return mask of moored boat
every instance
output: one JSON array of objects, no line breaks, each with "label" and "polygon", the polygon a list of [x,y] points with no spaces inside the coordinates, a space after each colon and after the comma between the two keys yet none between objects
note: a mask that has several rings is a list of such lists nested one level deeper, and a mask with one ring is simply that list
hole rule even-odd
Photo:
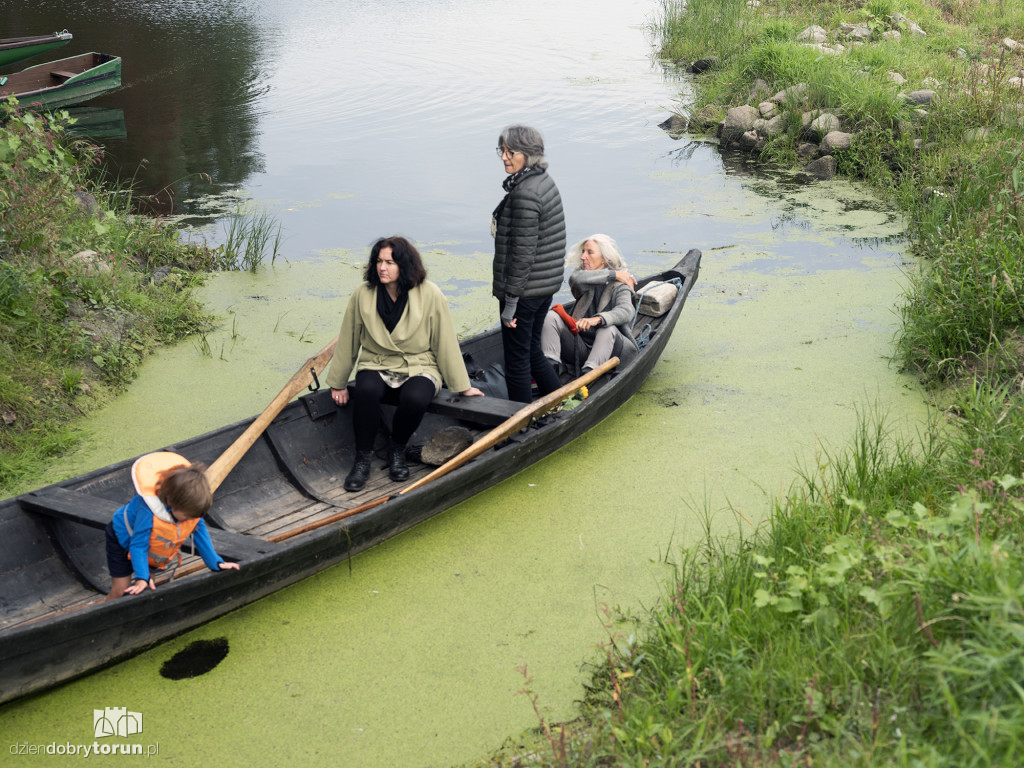
[{"label": "moored boat", "polygon": [[92,52],[33,66],[12,74],[0,77],[0,100],[15,97],[23,106],[54,109],[83,102],[121,86],[121,58],[112,55]]},{"label": "moored boat", "polygon": [[66,30],[51,34],[19,37],[0,39],[0,68],[25,60],[57,48],[66,44],[72,40],[72,34]]},{"label": "moored boat", "polygon": [[[138,596],[103,601],[110,583],[106,567],[103,530],[117,508],[134,494],[130,470],[137,457],[0,502],[0,702],[12,700],[106,665],[253,601],[348,558],[431,517],[525,468],[585,433],[629,399],[646,380],[666,346],[699,271],[701,251],[691,250],[676,266],[639,282],[640,293],[657,284],[675,286],[662,306],[637,317],[632,328],[643,348],[631,361],[616,366],[617,359],[526,406],[503,399],[501,334],[497,327],[461,342],[463,355],[475,384],[489,393],[487,397],[465,397],[442,389],[410,444],[422,444],[446,427],[460,427],[472,435],[472,445],[437,468],[412,463],[410,480],[395,484],[377,464],[364,490],[348,494],[341,485],[354,457],[350,408],[336,408],[327,390],[316,389],[293,400],[327,363],[334,342],[308,361],[262,415],[163,448],[209,465],[208,476],[216,489],[214,505],[207,516],[213,542],[222,557],[242,563],[242,569],[210,573],[195,555],[186,555],[173,578]],[[590,396],[557,408],[586,383]]]}]

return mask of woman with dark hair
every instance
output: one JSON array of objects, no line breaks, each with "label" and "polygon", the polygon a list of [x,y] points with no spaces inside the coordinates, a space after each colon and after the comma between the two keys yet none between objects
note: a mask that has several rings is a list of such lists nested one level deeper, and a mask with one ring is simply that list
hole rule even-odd
[{"label": "woman with dark hair", "polygon": [[499,301],[506,381],[509,400],[531,402],[531,378],[536,381],[540,394],[548,394],[560,386],[559,378],[541,348],[541,333],[544,320],[553,296],[562,285],[566,237],[563,211],[559,191],[547,171],[543,139],[537,129],[515,124],[506,128],[500,134],[496,151],[508,177],[502,182],[506,195],[492,214],[492,234],[495,239],[492,292]]},{"label": "woman with dark hair", "polygon": [[[426,279],[426,270],[416,248],[406,238],[396,236],[377,240],[372,247],[363,284],[356,289],[348,302],[327,380],[335,404],[345,407],[351,400],[356,452],[355,462],[343,485],[347,491],[361,490],[369,478],[381,403],[396,405],[388,454],[389,477],[398,482],[410,477],[405,455],[407,442],[421,422],[426,409],[444,381],[450,389],[468,396],[484,394],[470,383],[446,300],[438,287]],[[347,386],[354,367],[356,372],[351,395]]]}]

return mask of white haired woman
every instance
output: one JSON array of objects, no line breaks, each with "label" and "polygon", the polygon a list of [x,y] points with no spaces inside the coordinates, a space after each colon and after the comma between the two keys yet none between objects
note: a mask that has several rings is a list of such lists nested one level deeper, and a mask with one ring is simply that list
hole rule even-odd
[{"label": "white haired woman", "polygon": [[492,292],[499,302],[506,382],[509,400],[529,403],[532,399],[531,378],[536,382],[540,395],[548,394],[560,386],[559,377],[541,350],[541,329],[553,297],[562,285],[565,238],[564,215],[559,191],[547,171],[543,139],[537,129],[514,124],[504,129],[499,136],[497,154],[508,177],[502,181],[506,194],[492,214],[492,234],[495,239]]},{"label": "white haired woman", "polygon": [[553,310],[548,313],[543,324],[541,342],[544,355],[557,369],[566,370],[575,376],[599,366],[613,356],[618,356],[624,364],[639,351],[630,329],[634,316],[633,293],[637,281],[629,272],[615,241],[607,235],[595,234],[576,243],[567,253],[566,264],[572,271],[569,277],[570,289],[576,301],[570,317]]}]

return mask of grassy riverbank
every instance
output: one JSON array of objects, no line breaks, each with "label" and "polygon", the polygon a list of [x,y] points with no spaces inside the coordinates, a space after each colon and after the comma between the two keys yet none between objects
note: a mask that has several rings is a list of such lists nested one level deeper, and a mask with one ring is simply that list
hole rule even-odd
[{"label": "grassy riverbank", "polygon": [[[660,605],[641,621],[610,623],[606,657],[597,660],[581,719],[564,727],[542,722],[532,754],[495,758],[495,764],[592,766],[1011,765],[1024,764],[1024,480],[1024,406],[1020,328],[1024,313],[1024,175],[1022,89],[1009,80],[1024,70],[1024,51],[1012,52],[1002,39],[1024,39],[1024,6],[1018,3],[935,0],[844,2],[713,0],[666,1],[657,26],[666,56],[688,62],[713,55],[718,61],[700,77],[692,114],[716,121],[731,107],[758,103],[780,90],[805,83],[803,110],[836,113],[853,137],[850,148],[835,154],[838,173],[867,180],[907,212],[913,249],[921,262],[905,298],[893,363],[921,374],[939,405],[933,428],[914,445],[892,438],[881,415],[866,413],[846,452],[823,456],[776,505],[769,523],[742,541],[709,540],[681,555],[678,573]],[[780,164],[796,167],[808,134],[798,111],[757,151]],[[840,22],[867,25],[872,41],[854,47],[840,30]],[[813,23],[827,31],[826,52],[796,39]],[[897,94],[920,89],[935,91],[927,108],[909,104]]]},{"label": "grassy riverbank", "polygon": [[131,381],[141,361],[154,346],[174,341],[208,326],[209,319],[193,297],[193,289],[216,261],[217,252],[179,240],[177,231],[149,218],[133,214],[131,193],[99,179],[100,150],[70,135],[61,121],[4,106],[0,121],[0,493],[7,496],[27,477],[35,475],[46,460],[72,447],[77,439],[72,419],[101,404]]}]

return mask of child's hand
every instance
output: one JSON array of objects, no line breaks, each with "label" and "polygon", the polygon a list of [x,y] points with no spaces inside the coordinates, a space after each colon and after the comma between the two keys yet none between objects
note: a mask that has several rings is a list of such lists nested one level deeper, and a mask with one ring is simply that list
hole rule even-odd
[{"label": "child's hand", "polygon": [[137,595],[144,591],[147,587],[151,589],[155,590],[155,582],[151,577],[148,581],[141,579],[136,580],[132,586],[125,590],[125,594]]},{"label": "child's hand", "polygon": [[235,562],[229,562],[223,561],[219,563],[219,569],[222,570],[232,569],[236,570],[240,569],[240,564]]}]

